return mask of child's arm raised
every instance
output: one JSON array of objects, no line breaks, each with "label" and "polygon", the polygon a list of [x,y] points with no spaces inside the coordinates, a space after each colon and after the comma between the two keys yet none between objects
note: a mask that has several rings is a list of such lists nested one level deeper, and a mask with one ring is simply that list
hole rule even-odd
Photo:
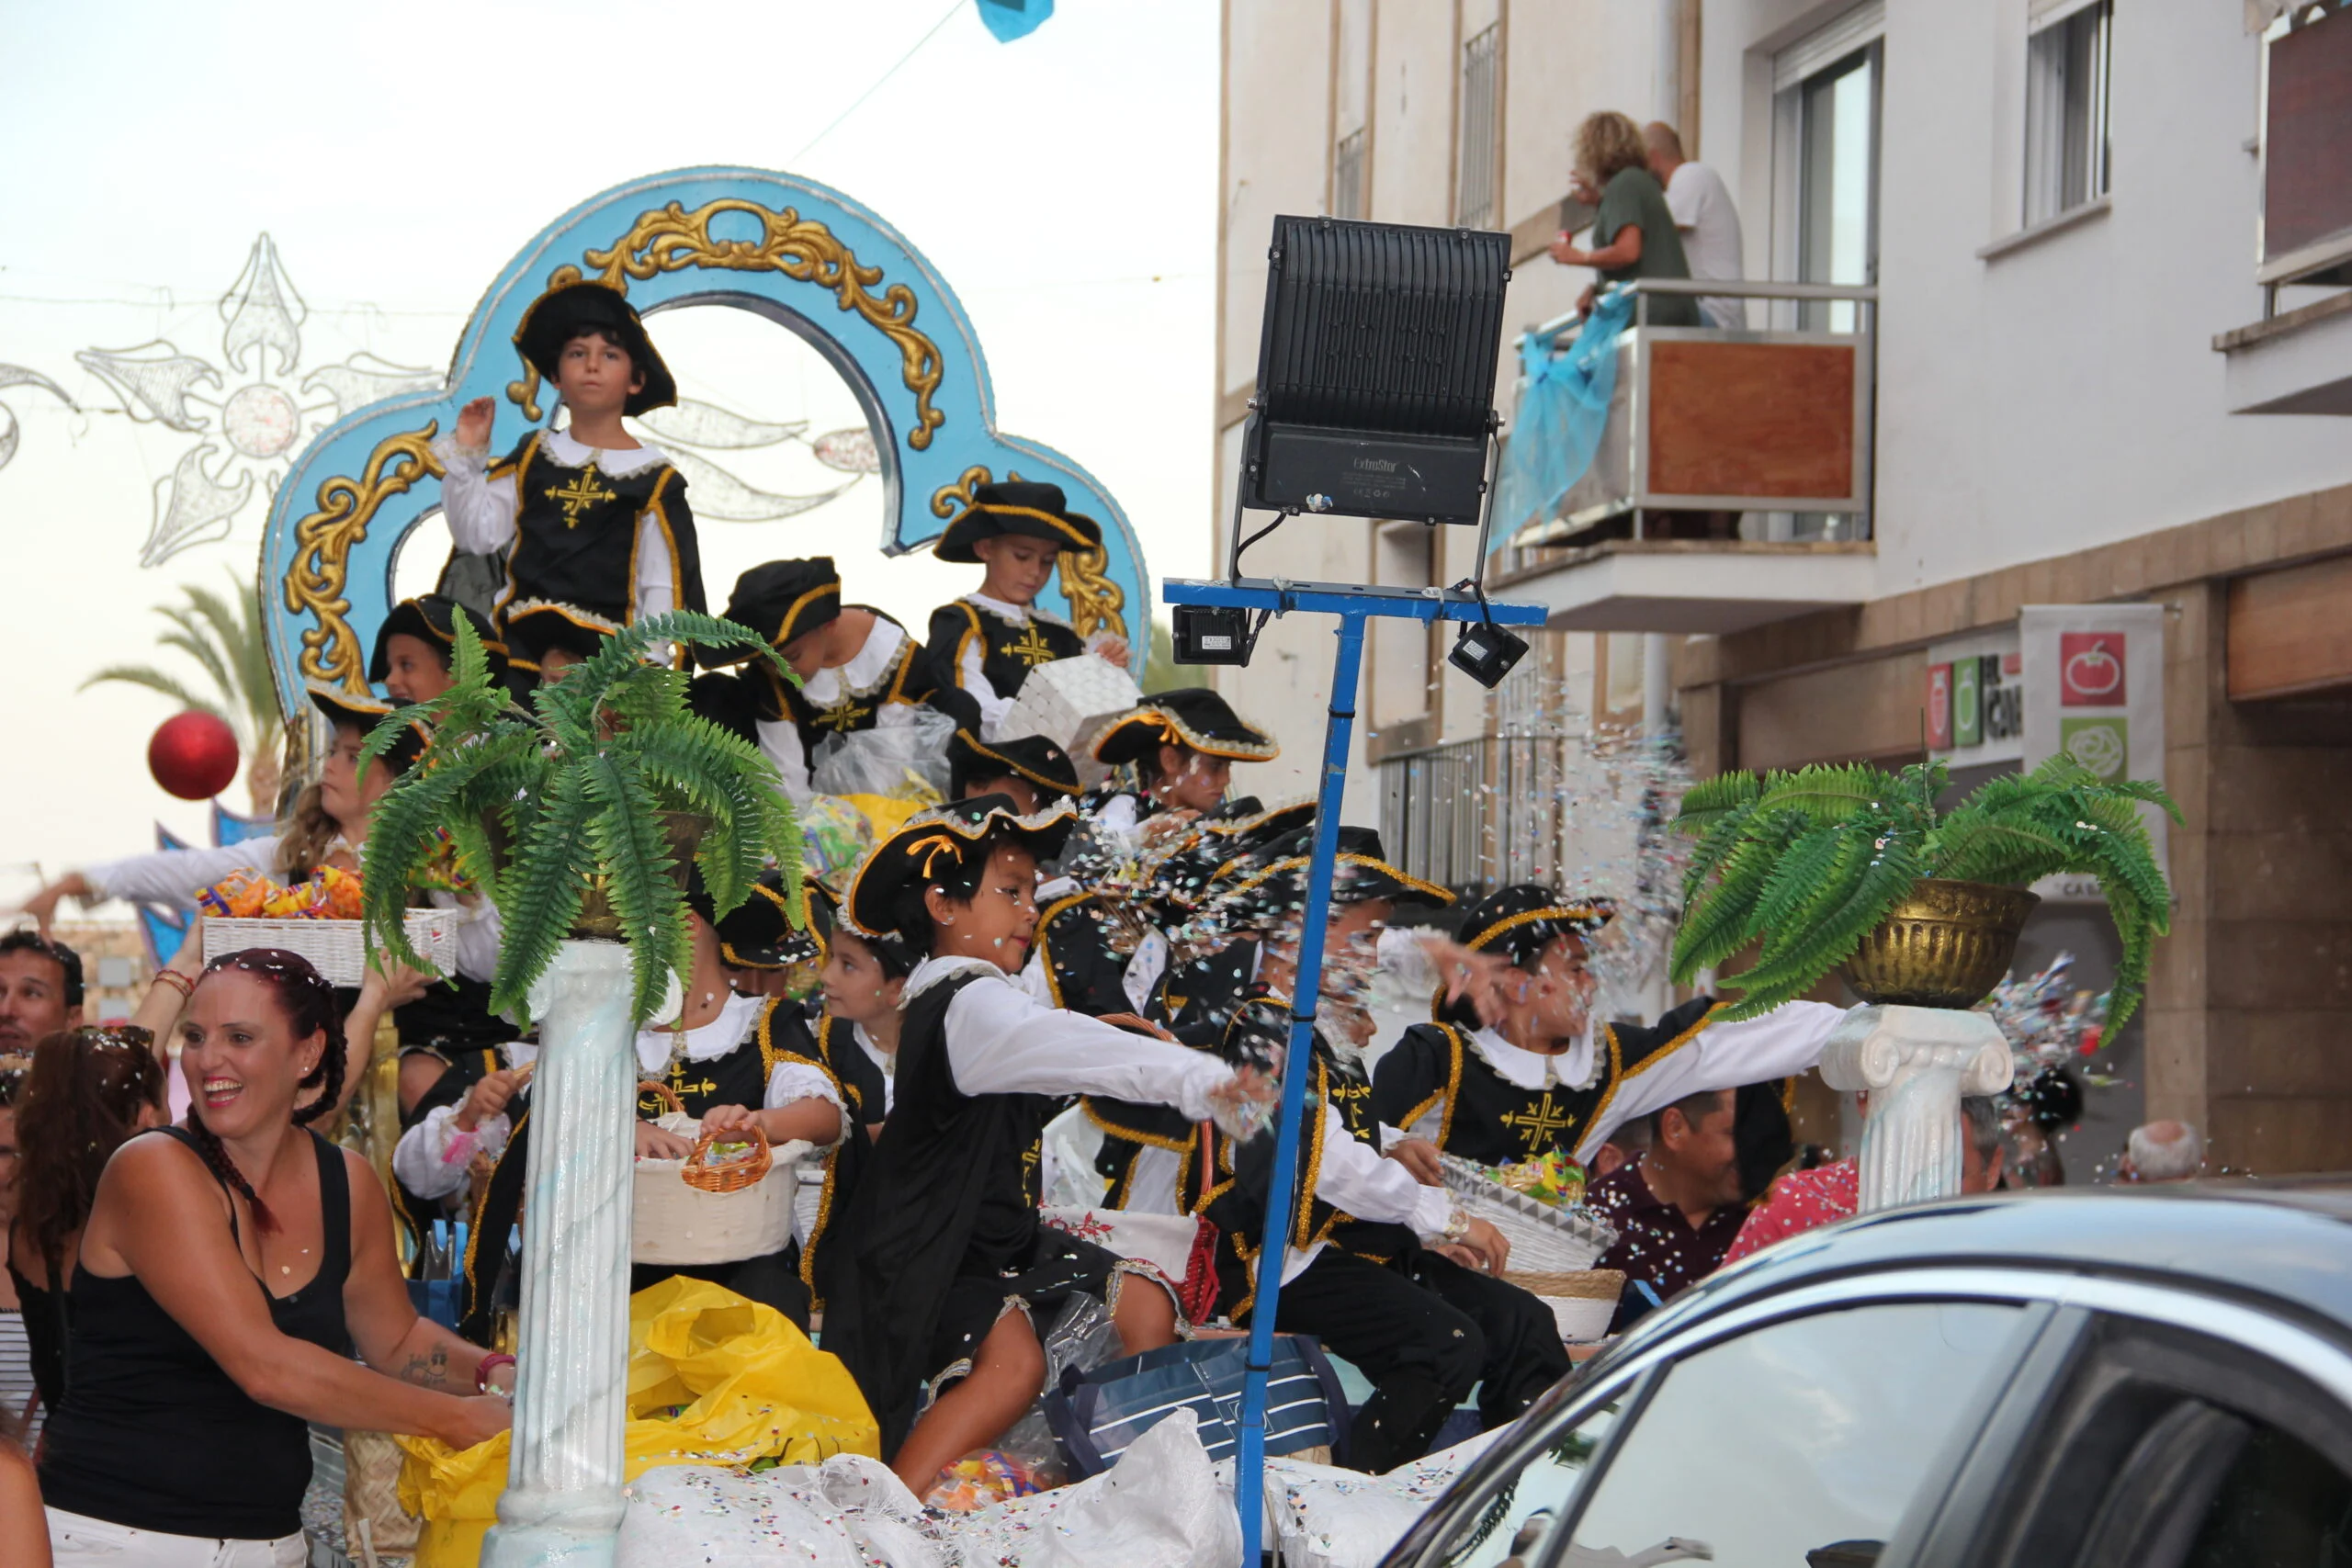
[{"label": "child's arm raised", "polygon": [[474,398],[461,409],[453,432],[432,445],[445,469],[442,491],[443,513],[457,549],[466,554],[492,555],[506,550],[515,536],[515,480],[512,472],[492,478],[488,470],[495,403],[492,397]]}]

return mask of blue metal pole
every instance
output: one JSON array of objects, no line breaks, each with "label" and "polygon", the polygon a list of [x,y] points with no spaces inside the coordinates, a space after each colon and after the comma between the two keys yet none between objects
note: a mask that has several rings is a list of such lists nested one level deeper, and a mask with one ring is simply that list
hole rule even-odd
[{"label": "blue metal pole", "polygon": [[1259,1256],[1235,1474],[1237,1504],[1243,1540],[1242,1568],[1258,1568],[1262,1548],[1265,1411],[1281,1280],[1295,1204],[1312,1196],[1295,1193],[1323,954],[1366,617],[1361,610],[1341,615],[1333,672],[1311,863],[1301,929],[1272,1175]]}]

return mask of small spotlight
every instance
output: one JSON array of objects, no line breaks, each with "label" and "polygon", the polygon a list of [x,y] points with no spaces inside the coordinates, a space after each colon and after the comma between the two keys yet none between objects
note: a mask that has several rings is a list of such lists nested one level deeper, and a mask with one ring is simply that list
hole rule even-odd
[{"label": "small spotlight", "polygon": [[1172,615],[1173,658],[1178,664],[1247,666],[1253,651],[1254,637],[1250,627],[1248,611],[1238,607],[1198,605],[1176,605]]},{"label": "small spotlight", "polygon": [[1528,650],[1528,643],[1502,627],[1487,622],[1465,623],[1447,660],[1489,691],[1497,687]]}]

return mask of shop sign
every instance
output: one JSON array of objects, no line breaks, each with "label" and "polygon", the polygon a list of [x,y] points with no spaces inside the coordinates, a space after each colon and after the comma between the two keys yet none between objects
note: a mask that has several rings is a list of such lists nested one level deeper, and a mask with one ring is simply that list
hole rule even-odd
[{"label": "shop sign", "polygon": [[1995,763],[2020,761],[2024,754],[2024,673],[2018,630],[2015,626],[1935,645],[1929,649],[1926,697],[1927,745],[1930,752],[1957,771]]},{"label": "shop sign", "polygon": [[[2161,604],[2025,605],[2018,626],[2025,674],[2023,763],[2029,769],[2062,750],[2104,778],[2163,780],[2165,761],[2163,681],[2165,607]],[[2047,900],[2086,901],[2098,897],[2096,877],[2052,877],[2035,887]],[[2160,867],[2167,864],[2167,819],[2154,807],[2142,807]]]}]

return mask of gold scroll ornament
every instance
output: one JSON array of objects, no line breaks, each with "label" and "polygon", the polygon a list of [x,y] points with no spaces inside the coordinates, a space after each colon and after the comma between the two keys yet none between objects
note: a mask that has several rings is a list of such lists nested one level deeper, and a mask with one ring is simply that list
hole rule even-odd
[{"label": "gold scroll ornament", "polygon": [[[1100,544],[1085,551],[1062,551],[1057,558],[1064,592],[1069,605],[1071,627],[1083,638],[1103,628],[1123,638],[1128,636],[1124,615],[1125,591],[1107,576],[1107,551]],[[942,487],[931,497],[930,509],[936,517],[946,519],[971,504],[976,485],[992,482],[991,471],[983,465],[967,468],[954,484]],[[1008,471],[1008,482],[1020,482],[1018,471]]]},{"label": "gold scroll ornament", "polygon": [[[944,378],[941,357],[933,340],[913,327],[919,303],[908,285],[892,283],[877,296],[868,291],[885,276],[881,267],[864,265],[825,224],[800,217],[795,209],[769,209],[741,198],[718,198],[687,213],[679,201],[642,213],[612,249],[586,251],[585,261],[604,284],[626,294],[628,279],[643,280],[694,265],[740,271],[771,270],[832,290],[842,310],[853,311],[884,334],[901,352],[903,384],[916,395],[916,423],[906,437],[910,448],[927,449],[944,415],[932,403]],[[756,218],[763,231],[757,240],[715,240],[709,232],[713,220],[728,212]],[[506,394],[532,422],[543,416],[536,397],[540,377],[527,366],[523,378],[508,384]],[[548,275],[548,288],[581,281],[586,275],[579,265],[564,265]]]},{"label": "gold scroll ornament", "polygon": [[387,437],[370,455],[359,479],[337,475],[323,481],[317,491],[316,510],[294,525],[295,554],[282,586],[288,609],[311,615],[317,624],[301,632],[300,676],[335,683],[356,696],[368,694],[361,644],[347,619],[351,606],[345,593],[351,551],[364,539],[372,520],[387,501],[409,491],[421,478],[441,478],[444,468],[429,449],[438,425],[435,419],[419,430]]}]

